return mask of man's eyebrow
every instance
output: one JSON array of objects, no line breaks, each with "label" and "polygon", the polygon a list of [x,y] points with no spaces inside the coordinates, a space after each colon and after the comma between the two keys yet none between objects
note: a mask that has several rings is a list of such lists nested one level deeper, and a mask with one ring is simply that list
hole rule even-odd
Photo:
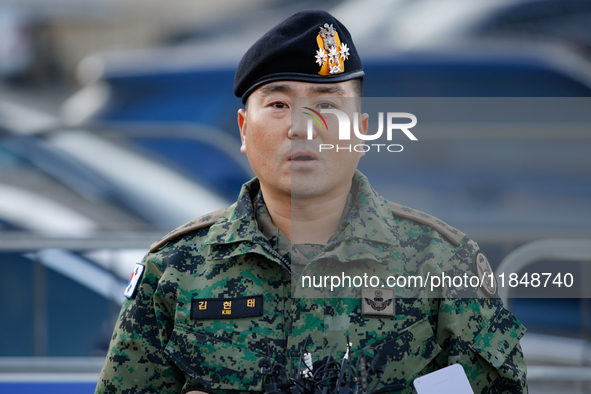
[{"label": "man's eyebrow", "polygon": [[261,93],[266,96],[271,94],[274,93],[284,93],[289,95],[293,95],[293,91],[294,92],[292,87],[286,84],[275,84],[271,83],[271,84],[264,85],[261,89]]},{"label": "man's eyebrow", "polygon": [[347,95],[346,91],[340,86],[338,85],[315,85],[317,86],[310,87],[308,90],[309,94],[319,95],[328,94],[336,95],[346,97]]}]

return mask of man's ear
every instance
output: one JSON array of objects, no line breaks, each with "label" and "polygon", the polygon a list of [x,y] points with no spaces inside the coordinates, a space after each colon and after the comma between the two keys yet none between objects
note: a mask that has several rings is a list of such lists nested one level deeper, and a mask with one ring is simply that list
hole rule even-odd
[{"label": "man's ear", "polygon": [[246,148],[246,126],[247,122],[246,119],[247,115],[247,111],[242,108],[238,110],[238,124],[240,132],[240,135],[242,143],[240,150],[243,153],[247,153]]},{"label": "man's ear", "polygon": [[[364,135],[367,135],[369,126],[368,127],[368,123],[369,115],[366,113],[364,113],[360,115],[359,120],[359,132]],[[364,151],[361,155],[362,156],[366,155]],[[360,142],[364,143],[364,140]]]},{"label": "man's ear", "polygon": [[368,131],[368,123],[369,115],[366,113],[364,113],[360,115],[359,120],[359,132],[364,135],[367,135]]}]

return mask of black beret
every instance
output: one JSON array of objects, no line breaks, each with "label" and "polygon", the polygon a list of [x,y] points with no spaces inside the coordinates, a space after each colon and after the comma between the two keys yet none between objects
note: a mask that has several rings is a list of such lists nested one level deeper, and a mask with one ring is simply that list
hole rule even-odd
[{"label": "black beret", "polygon": [[329,83],[340,82],[362,77],[364,74],[361,61],[358,55],[349,32],[342,23],[327,12],[319,10],[307,10],[295,14],[274,27],[250,47],[239,63],[234,81],[234,92],[237,97],[242,97],[243,104],[254,90],[262,85],[273,81],[286,80],[319,83]]}]

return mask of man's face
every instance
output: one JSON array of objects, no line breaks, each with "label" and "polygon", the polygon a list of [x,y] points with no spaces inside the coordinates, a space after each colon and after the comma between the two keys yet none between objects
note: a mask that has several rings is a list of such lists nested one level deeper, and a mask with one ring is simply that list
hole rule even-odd
[{"label": "man's face", "polygon": [[[336,116],[331,114],[324,114],[328,127],[321,128],[314,122],[314,139],[307,140],[308,115],[303,114],[305,106],[319,112],[323,109],[337,109],[349,114],[349,119],[353,122],[353,112],[359,110],[353,83],[349,81],[331,84],[320,84],[290,81],[279,81],[264,85],[253,92],[248,99],[247,110],[239,109],[238,118],[242,142],[241,151],[247,155],[254,172],[259,179],[264,193],[276,193],[295,198],[303,198],[328,197],[349,192],[352,178],[362,153],[344,150],[336,151],[338,143],[338,124]],[[364,134],[367,130],[367,115],[361,115],[359,122],[359,130]],[[353,138],[348,141],[341,141],[341,147],[361,143]],[[336,148],[319,152],[320,144],[332,144]]]}]

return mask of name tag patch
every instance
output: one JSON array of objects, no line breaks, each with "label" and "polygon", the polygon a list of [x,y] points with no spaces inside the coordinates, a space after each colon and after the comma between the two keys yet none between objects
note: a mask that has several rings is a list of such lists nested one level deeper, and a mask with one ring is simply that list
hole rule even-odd
[{"label": "name tag patch", "polygon": [[193,299],[191,305],[191,319],[215,319],[234,318],[257,317],[263,315],[263,295],[255,295],[251,296],[226,299],[215,298],[201,299]]}]

